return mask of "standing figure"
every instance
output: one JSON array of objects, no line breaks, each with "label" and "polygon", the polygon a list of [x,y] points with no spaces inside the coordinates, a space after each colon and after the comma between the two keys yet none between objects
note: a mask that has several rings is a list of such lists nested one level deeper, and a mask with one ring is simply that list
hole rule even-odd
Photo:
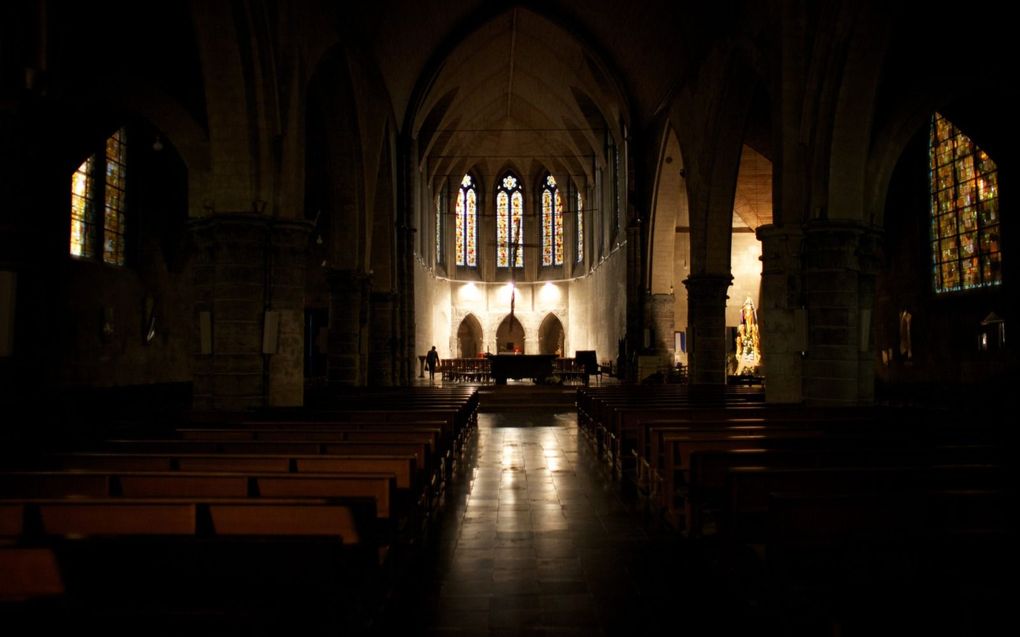
[{"label": "standing figure", "polygon": [[744,373],[755,374],[760,364],[761,356],[759,341],[759,334],[755,309],[752,301],[749,296],[745,301],[741,313],[741,322],[738,328],[738,334],[736,338],[736,355],[737,363],[736,376]]},{"label": "standing figure", "polygon": [[429,370],[430,384],[434,382],[434,376],[440,360],[436,347],[434,344],[426,356],[426,364]]}]

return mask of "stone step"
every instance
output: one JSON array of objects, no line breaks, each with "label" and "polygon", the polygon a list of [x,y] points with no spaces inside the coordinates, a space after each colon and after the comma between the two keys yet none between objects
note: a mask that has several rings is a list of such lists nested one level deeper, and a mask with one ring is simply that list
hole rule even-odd
[{"label": "stone step", "polygon": [[522,385],[489,386],[479,390],[479,410],[483,412],[504,411],[510,411],[520,409],[537,409],[561,412],[566,411],[573,411],[576,407],[576,387]]}]

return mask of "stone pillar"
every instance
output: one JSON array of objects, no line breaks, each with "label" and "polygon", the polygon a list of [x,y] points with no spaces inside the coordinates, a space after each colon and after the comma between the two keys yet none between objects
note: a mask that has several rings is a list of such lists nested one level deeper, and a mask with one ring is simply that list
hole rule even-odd
[{"label": "stone pillar", "polygon": [[[873,238],[865,238],[867,230],[856,222],[820,221],[805,226],[804,259],[804,285],[808,322],[807,354],[803,362],[803,395],[805,404],[852,404],[873,399],[873,387],[862,392],[862,382],[873,378],[873,371],[862,377],[862,354],[870,353],[870,346],[862,342],[862,331],[862,320],[870,321],[870,309],[874,301]],[[862,265],[872,272],[862,277]],[[862,294],[870,298],[862,302]],[[866,254],[862,257],[862,245]]]},{"label": "stone pillar", "polygon": [[367,384],[375,386],[392,386],[395,381],[397,353],[394,346],[397,341],[395,330],[395,304],[398,294],[391,292],[371,292],[370,297],[370,310],[371,320],[369,330],[369,346],[367,376]]},{"label": "stone pillar", "polygon": [[[192,222],[191,231],[196,254],[192,271],[197,315],[207,311],[211,317],[211,352],[203,353],[197,344],[194,368],[194,404],[197,408],[234,410],[271,405],[300,405],[303,401],[303,304],[305,259],[309,227],[302,223],[277,222],[261,216],[244,214],[222,214]],[[275,353],[263,353],[265,321],[268,310],[279,312],[280,321]]]},{"label": "stone pillar", "polygon": [[732,284],[732,276],[728,274],[692,274],[683,283],[687,287],[689,308],[688,317],[689,383],[693,385],[724,385],[726,381],[726,346],[725,313],[728,287]]},{"label": "stone pillar", "polygon": [[858,261],[858,293],[860,320],[863,327],[858,349],[858,384],[859,390],[858,401],[865,403],[873,403],[875,398],[875,377],[876,365],[874,345],[874,310],[876,295],[876,278],[880,266],[881,236],[876,229],[864,231],[860,237],[857,251]]},{"label": "stone pillar", "polygon": [[674,349],[674,333],[675,329],[674,314],[675,299],[673,294],[650,294],[647,298],[647,323],[653,332],[651,346],[654,351],[660,354],[672,364]]},{"label": "stone pillar", "polygon": [[802,273],[801,252],[803,233],[799,227],[765,225],[759,227],[756,234],[762,245],[762,280],[758,311],[766,401],[772,403],[799,403],[802,399],[802,354],[806,349],[806,316],[802,298]]},{"label": "stone pillar", "polygon": [[277,221],[272,224],[271,278],[270,294],[267,305],[269,310],[278,313],[279,319],[276,351],[269,356],[268,406],[303,406],[304,394],[304,348],[305,344],[304,323],[305,274],[307,266],[309,239],[313,226],[307,222],[283,222]]},{"label": "stone pillar", "polygon": [[367,302],[368,279],[363,271],[355,269],[334,269],[328,274],[327,278],[330,289],[330,319],[328,335],[328,379],[330,384],[360,386],[365,384],[365,365],[363,361],[364,352],[362,333],[362,326],[367,324],[368,314]]}]

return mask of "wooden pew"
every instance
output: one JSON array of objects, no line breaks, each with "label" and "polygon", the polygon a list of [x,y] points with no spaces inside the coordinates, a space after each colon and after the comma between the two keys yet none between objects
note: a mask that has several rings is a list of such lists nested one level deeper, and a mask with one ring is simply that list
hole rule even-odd
[{"label": "wooden pew", "polygon": [[[846,494],[878,494],[892,499],[903,511],[895,514],[900,516],[916,503],[916,494],[949,489],[993,489],[1005,483],[1008,473],[1003,467],[992,465],[956,465],[922,466],[897,465],[889,466],[797,468],[741,467],[729,470],[727,489],[729,495],[724,532],[731,540],[754,543],[764,541],[770,510],[770,499],[773,494],[836,497]],[[879,525],[880,520],[870,520],[859,524]],[[918,515],[910,511],[910,520],[914,520]]]},{"label": "wooden pew", "polygon": [[64,592],[64,587],[56,557],[52,549],[11,546],[0,546],[0,603],[22,602],[26,600],[61,596]]},{"label": "wooden pew", "polygon": [[192,499],[82,500],[33,499],[0,502],[0,506],[19,505],[26,517],[20,537],[8,538],[48,548],[56,558],[66,600],[67,626],[88,624],[94,615],[117,623],[128,618],[138,621],[167,621],[179,628],[173,633],[194,634],[211,617],[226,618],[225,624],[273,625],[271,632],[294,629],[305,635],[324,630],[334,633],[358,620],[365,621],[364,608],[378,593],[378,553],[364,515],[356,508],[315,499]]}]

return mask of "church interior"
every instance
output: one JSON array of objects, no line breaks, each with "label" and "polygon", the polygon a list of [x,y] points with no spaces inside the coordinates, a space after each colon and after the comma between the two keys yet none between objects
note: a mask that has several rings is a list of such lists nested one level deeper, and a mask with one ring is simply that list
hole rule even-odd
[{"label": "church interior", "polygon": [[762,2],[386,0],[361,5],[322,0],[126,3],[13,0],[0,13],[0,409],[0,632],[39,635],[86,627],[108,634],[605,635],[627,634],[986,635],[1012,623],[1018,555],[1011,402],[1020,364],[1006,326],[1017,314],[1018,230],[1008,213],[1017,136],[1014,29],[1005,8],[839,0]]}]

